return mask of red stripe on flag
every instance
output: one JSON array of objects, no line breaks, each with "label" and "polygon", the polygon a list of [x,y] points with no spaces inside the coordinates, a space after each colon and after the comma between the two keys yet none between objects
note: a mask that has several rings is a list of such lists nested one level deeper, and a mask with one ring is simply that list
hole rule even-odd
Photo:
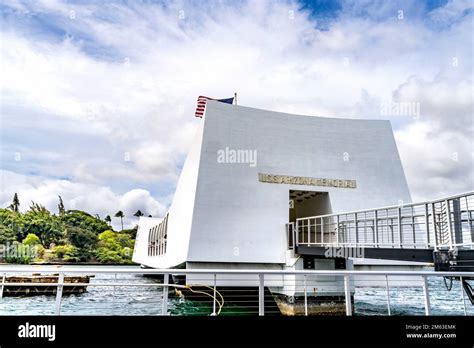
[{"label": "red stripe on flag", "polygon": [[210,100],[214,100],[214,99],[204,96],[199,96],[197,100],[197,107],[195,113],[195,117],[199,117],[201,118],[203,117],[207,101]]},{"label": "red stripe on flag", "polygon": [[[204,114],[206,106],[208,100],[217,100],[212,98],[204,96],[199,96],[197,99],[197,105],[195,113],[195,117],[199,117],[202,118]],[[220,101],[220,99],[216,99],[219,101]],[[227,98],[230,99],[232,98]]]}]

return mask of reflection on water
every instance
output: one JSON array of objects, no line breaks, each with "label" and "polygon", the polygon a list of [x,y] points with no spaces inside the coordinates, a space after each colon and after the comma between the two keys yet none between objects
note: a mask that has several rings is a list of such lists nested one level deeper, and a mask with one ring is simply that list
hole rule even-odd
[{"label": "reflection on water", "polygon": [[[455,316],[464,315],[460,282],[454,281],[451,291],[447,290],[442,277],[430,277],[428,281],[431,315],[453,315]],[[392,315],[425,315],[424,298],[423,291],[421,287],[399,287],[390,289],[390,306]],[[366,288],[360,287],[356,289],[355,300],[356,313],[360,315],[387,315],[387,294],[385,288]],[[465,302],[467,315],[474,315],[474,308],[465,295]]]},{"label": "reflection on water", "polygon": [[[81,294],[64,296],[62,300],[61,315],[160,315],[162,310],[162,288],[152,284],[159,284],[158,280],[140,275],[120,274],[106,274],[100,273],[91,279],[91,284],[124,283],[145,284],[139,287],[121,286],[88,286],[88,292]],[[30,297],[6,297],[0,300],[0,315],[54,315],[55,301],[55,296],[32,296]],[[459,282],[455,282],[452,290],[447,292],[442,278],[431,278],[429,282],[431,306],[433,315],[463,315],[463,309]],[[390,297],[392,315],[424,315],[424,305],[423,292],[421,287],[391,288]],[[387,315],[386,289],[380,288],[358,287],[355,294],[355,310],[357,315]],[[181,299],[174,295],[174,290],[170,289],[170,297],[168,305],[170,315],[208,315],[212,313],[212,303],[195,302]],[[248,308],[227,304],[223,308],[221,315],[240,315],[257,314],[258,310],[254,308]],[[466,307],[469,315],[474,315],[474,306],[466,299]],[[113,271],[114,266],[102,266]],[[130,266],[131,270],[138,266]],[[22,266],[10,266],[13,268]]]}]

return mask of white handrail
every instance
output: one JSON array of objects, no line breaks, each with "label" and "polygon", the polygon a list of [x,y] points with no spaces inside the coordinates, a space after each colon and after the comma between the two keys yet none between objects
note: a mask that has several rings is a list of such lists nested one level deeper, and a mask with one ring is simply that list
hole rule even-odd
[{"label": "white handrail", "polygon": [[459,194],[434,200],[402,204],[372,208],[350,211],[344,211],[344,212],[321,215],[298,218],[295,220],[302,220],[318,218],[331,217],[339,215],[354,214],[356,213],[373,212],[380,210],[396,209],[401,208],[405,208],[409,207],[420,206],[428,204],[437,203],[448,200],[474,195],[474,191],[470,191],[463,193]]},{"label": "white handrail", "polygon": [[427,202],[391,206],[305,217],[296,218],[296,235],[303,235],[303,244],[310,246],[342,246],[340,235],[342,233],[347,244],[373,248],[375,245],[401,249],[422,247],[426,249],[474,249],[474,220],[472,216],[474,209],[474,191],[462,194]]},{"label": "white handrail", "polygon": [[[172,274],[176,275],[197,274],[203,274],[207,275],[212,274],[240,275],[244,274],[253,275],[258,275],[262,274],[267,275],[316,275],[335,276],[352,275],[356,276],[361,275],[377,275],[400,276],[404,275],[411,276],[437,276],[474,277],[474,272],[410,271],[378,271],[344,270],[266,270],[244,269],[237,270],[235,269],[230,270],[216,269],[139,269],[121,268],[107,269],[99,267],[63,267],[55,269],[35,267],[26,267],[19,269],[13,269],[10,267],[0,266],[0,273],[8,273],[12,274],[19,273],[28,273],[32,272],[37,273],[92,273],[149,274]],[[49,285],[56,285],[56,283],[49,283]],[[32,283],[24,283],[27,285]]]},{"label": "white handrail", "polygon": [[[430,316],[431,310],[427,277],[455,277],[461,280],[467,278],[474,279],[474,272],[445,272],[423,271],[366,271],[344,270],[248,270],[196,269],[142,269],[95,267],[60,267],[56,268],[46,267],[22,267],[18,269],[6,266],[0,266],[0,271],[6,275],[11,274],[38,272],[46,274],[51,273],[58,273],[58,281],[54,283],[30,283],[4,282],[4,286],[29,287],[33,286],[46,287],[56,287],[55,315],[61,315],[61,305],[64,287],[73,286],[109,286],[131,287],[135,286],[162,287],[162,306],[161,315],[168,315],[168,291],[170,287],[185,289],[188,285],[170,284],[169,275],[183,275],[202,274],[214,276],[214,287],[216,275],[256,275],[258,280],[258,314],[261,316],[265,315],[265,280],[268,275],[304,275],[304,313],[308,316],[308,304],[306,279],[308,275],[315,276],[333,276],[342,277],[344,284],[344,292],[346,312],[348,316],[353,315],[351,282],[353,277],[362,276],[384,276],[386,283],[388,314],[391,315],[390,305],[388,276],[422,277],[425,314]],[[113,283],[102,282],[94,283],[65,283],[65,276],[69,273],[90,273],[133,274],[164,274],[164,283],[146,284],[127,282],[117,282],[116,277]],[[463,292],[461,297],[464,309],[464,315],[468,315],[465,309],[464,296]]]}]

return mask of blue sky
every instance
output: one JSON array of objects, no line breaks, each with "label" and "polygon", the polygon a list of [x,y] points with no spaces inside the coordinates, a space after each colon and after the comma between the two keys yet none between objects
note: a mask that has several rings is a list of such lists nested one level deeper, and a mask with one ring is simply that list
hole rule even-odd
[{"label": "blue sky", "polygon": [[[278,111],[331,117],[382,118],[391,120],[413,198],[422,199],[469,190],[473,188],[473,104],[472,95],[473,65],[473,6],[471,1],[215,1],[211,2],[193,1],[124,1],[108,2],[44,0],[40,1],[2,1],[0,7],[2,17],[1,36],[1,180],[0,205],[6,206],[14,192],[18,192],[25,210],[30,200],[35,200],[54,210],[58,194],[62,195],[67,207],[82,209],[105,216],[122,208],[128,216],[138,209],[157,216],[163,215],[171,201],[181,168],[199,120],[193,117],[196,96],[203,94],[223,98],[239,92],[239,104]],[[420,115],[382,114],[383,106],[416,102],[420,107]]]}]

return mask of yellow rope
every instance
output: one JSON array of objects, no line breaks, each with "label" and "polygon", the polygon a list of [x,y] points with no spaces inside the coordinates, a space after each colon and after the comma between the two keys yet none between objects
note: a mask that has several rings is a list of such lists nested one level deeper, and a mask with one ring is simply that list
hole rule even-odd
[{"label": "yellow rope", "polygon": [[[219,305],[219,309],[217,313],[217,315],[219,315],[221,311],[224,304],[224,299],[222,295],[219,291],[215,290],[217,294],[221,297],[222,302],[218,302],[220,301],[213,295],[209,294],[206,292],[197,290],[193,290],[191,286],[187,285],[184,287],[188,289],[192,292],[195,293],[200,293],[210,297]],[[208,288],[214,291],[214,288],[204,285],[196,285]]]},{"label": "yellow rope", "polygon": [[[216,315],[219,315],[223,307],[224,303],[224,298],[222,294],[216,289],[216,293],[220,296],[221,300],[221,302],[214,296],[203,291],[195,290],[194,291],[190,285],[169,284],[166,286],[170,287],[174,287],[175,289],[176,294],[181,297],[182,295],[181,291],[178,290],[179,288],[184,289],[189,289],[191,292],[196,293],[200,293],[210,297],[219,305],[219,309]],[[214,288],[206,285],[195,284],[194,286],[200,286],[208,288],[214,292]]]},{"label": "yellow rope", "polygon": [[[215,288],[216,293],[221,297],[221,301],[222,299],[221,305],[217,314],[218,315],[219,315],[222,308],[224,304],[224,298],[222,294],[216,289]],[[212,290],[213,292],[214,290],[215,289],[209,286],[203,285],[206,287]],[[217,300],[216,298],[216,302],[220,303]]]}]

